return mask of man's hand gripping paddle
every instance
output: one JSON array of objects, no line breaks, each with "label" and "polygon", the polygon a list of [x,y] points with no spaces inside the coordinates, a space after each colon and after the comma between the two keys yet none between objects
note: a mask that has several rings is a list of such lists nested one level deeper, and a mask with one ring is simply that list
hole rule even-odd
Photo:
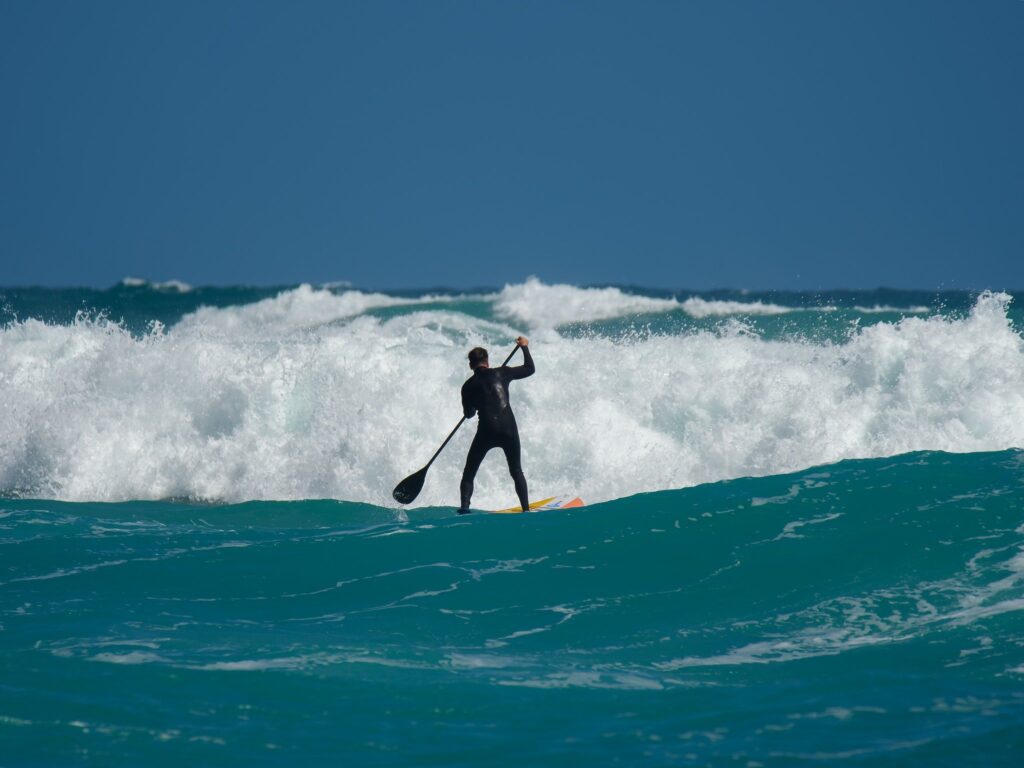
[{"label": "man's hand gripping paddle", "polygon": [[[407,477],[398,484],[393,491],[393,498],[401,504],[408,504],[415,500],[423,486],[427,472],[434,461],[466,420],[464,416],[454,428],[424,467]],[[518,343],[501,366],[507,365],[519,348]]]}]

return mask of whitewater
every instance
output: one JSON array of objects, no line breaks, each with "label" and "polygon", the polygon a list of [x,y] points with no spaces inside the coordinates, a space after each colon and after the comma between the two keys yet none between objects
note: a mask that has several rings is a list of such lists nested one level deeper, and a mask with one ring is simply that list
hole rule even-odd
[{"label": "whitewater", "polygon": [[[1010,294],[989,292],[925,304],[917,294],[894,306],[892,295],[765,297],[678,294],[547,284],[535,279],[494,291],[385,293],[306,285],[241,295],[220,292],[212,305],[178,280],[153,285],[134,279],[74,307],[62,307],[59,290],[41,296],[7,293],[7,321],[0,331],[0,494],[79,501],[186,499],[207,501],[337,499],[393,507],[390,491],[399,480],[422,465],[461,415],[457,393],[467,375],[466,350],[480,344],[502,358],[519,333],[528,333],[539,373],[513,386],[513,402],[521,428],[524,464],[533,494],[577,493],[594,502],[748,476],[774,475],[849,459],[883,457],[923,450],[957,452],[996,451],[1024,445],[1024,348]],[[417,506],[453,505],[473,424],[463,428],[432,468]],[[513,495],[503,463],[493,456],[481,468],[475,501],[483,507],[507,505]]]}]

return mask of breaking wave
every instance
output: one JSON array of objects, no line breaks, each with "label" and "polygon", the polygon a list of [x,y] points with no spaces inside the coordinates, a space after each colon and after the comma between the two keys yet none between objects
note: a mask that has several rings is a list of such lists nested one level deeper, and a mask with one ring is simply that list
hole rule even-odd
[{"label": "breaking wave", "polygon": [[[461,415],[457,392],[467,374],[465,351],[476,344],[508,350],[516,333],[531,330],[538,374],[513,386],[528,478],[534,493],[576,492],[596,501],[732,478],[776,474],[843,459],[887,456],[916,450],[985,451],[1024,446],[1024,344],[1008,318],[1009,295],[984,293],[965,316],[910,317],[854,329],[842,343],[762,338],[740,322],[681,333],[569,337],[556,330],[563,321],[685,308],[685,303],[601,289],[549,286],[533,280],[489,296],[397,296],[301,286],[246,305],[198,308],[171,325],[135,334],[111,320],[81,315],[64,326],[26,318],[0,329],[0,492],[11,495],[106,501],[182,497],[223,500],[333,498],[387,505],[394,483],[424,463]],[[418,504],[452,504],[473,425],[466,426],[434,465]],[[481,469],[476,504],[506,505],[512,493],[502,461],[491,457]],[[473,310],[481,301],[493,303],[493,316]]]}]

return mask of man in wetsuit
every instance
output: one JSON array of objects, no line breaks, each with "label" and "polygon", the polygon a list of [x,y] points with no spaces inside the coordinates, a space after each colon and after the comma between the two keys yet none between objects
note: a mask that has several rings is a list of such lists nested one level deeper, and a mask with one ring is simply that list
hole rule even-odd
[{"label": "man in wetsuit", "polygon": [[516,421],[510,405],[508,387],[509,381],[529,377],[536,371],[526,337],[517,337],[516,342],[523,352],[524,365],[516,367],[503,366],[497,369],[490,369],[487,350],[478,347],[468,352],[469,364],[474,373],[463,385],[461,393],[465,418],[470,419],[479,411],[478,430],[469,450],[460,486],[461,498],[460,514],[468,513],[475,476],[484,457],[491,448],[500,447],[504,452],[520,503],[524,512],[529,506],[526,481],[521,467],[520,442]]}]

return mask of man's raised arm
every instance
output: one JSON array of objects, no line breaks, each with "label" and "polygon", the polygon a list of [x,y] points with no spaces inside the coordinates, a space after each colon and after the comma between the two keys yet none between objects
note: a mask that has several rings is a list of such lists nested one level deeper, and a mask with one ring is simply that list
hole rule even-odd
[{"label": "man's raised arm", "polygon": [[524,365],[513,367],[506,367],[507,376],[509,380],[513,380],[525,378],[534,374],[535,370],[535,365],[528,347],[528,338],[520,336],[516,339],[516,343],[522,348],[524,359]]}]

